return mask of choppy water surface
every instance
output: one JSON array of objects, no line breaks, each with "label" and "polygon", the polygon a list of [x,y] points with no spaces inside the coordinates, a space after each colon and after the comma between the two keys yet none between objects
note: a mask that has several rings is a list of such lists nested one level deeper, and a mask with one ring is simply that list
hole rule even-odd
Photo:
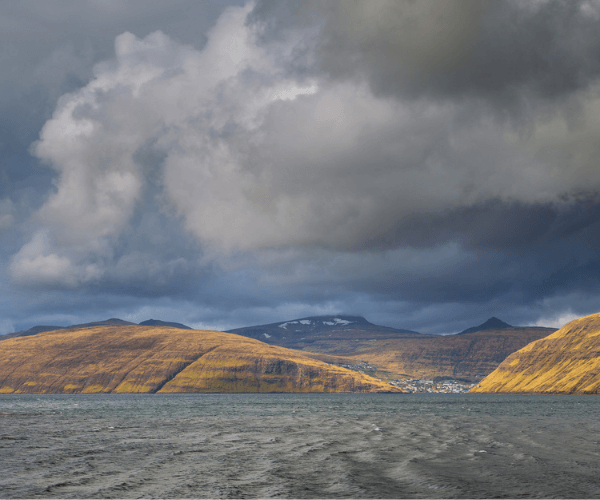
[{"label": "choppy water surface", "polygon": [[0,498],[270,498],[498,498],[600,498],[600,398],[592,396],[380,395],[179,395],[0,395]]}]

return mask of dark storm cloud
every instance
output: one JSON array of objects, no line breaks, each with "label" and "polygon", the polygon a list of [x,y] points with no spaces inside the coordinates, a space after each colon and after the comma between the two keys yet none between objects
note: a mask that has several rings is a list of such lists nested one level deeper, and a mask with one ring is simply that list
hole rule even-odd
[{"label": "dark storm cloud", "polygon": [[[574,313],[594,312],[599,267],[598,245],[600,125],[600,4],[596,2],[373,1],[365,2],[261,2],[231,9],[216,2],[9,2],[0,6],[5,24],[3,65],[13,71],[0,85],[0,251],[4,265],[1,292],[29,303],[17,309],[39,322],[66,324],[96,319],[101,312],[137,321],[153,317],[200,326],[228,328],[324,313],[364,314],[372,321],[423,331],[457,332],[494,314],[513,324],[561,320]],[[4,332],[16,322],[12,299],[2,306]]]},{"label": "dark storm cloud", "polygon": [[[502,119],[507,111],[520,119],[515,124],[530,130],[560,109],[567,122],[577,123],[584,102],[577,98],[565,106],[568,99],[597,85],[600,68],[600,5],[595,2],[398,2],[345,2],[310,5],[301,10],[294,4],[259,2],[252,21],[266,25],[265,43],[305,24],[321,27],[313,33],[319,71],[341,80],[366,78],[375,93],[404,99],[431,98],[460,104],[473,116],[491,111]],[[369,238],[370,248],[404,246],[426,248],[453,240],[465,250],[465,257],[442,272],[406,274],[399,266],[385,278],[372,283],[373,291],[411,301],[467,302],[486,303],[496,298],[516,308],[519,303],[532,304],[546,297],[582,289],[591,294],[598,292],[597,217],[597,184],[570,186],[566,181],[564,194],[582,192],[583,201],[561,206],[553,202],[535,200],[541,185],[530,184],[530,198],[508,199],[502,195],[452,208],[443,212],[423,210],[391,222],[386,230]],[[502,147],[496,160],[490,140],[476,155],[478,173],[497,175]],[[581,171],[569,167],[569,153],[554,164],[574,177]],[[448,189],[430,175],[429,180],[441,194]],[[429,148],[441,136],[426,130]],[[453,162],[451,148],[439,155],[445,163]],[[593,159],[586,168],[598,168]],[[367,267],[364,274],[371,274],[376,268]],[[296,69],[302,74],[306,69],[302,64]],[[483,101],[493,105],[479,108]],[[462,126],[457,119],[451,126]]]},{"label": "dark storm cloud", "polygon": [[[587,87],[596,81],[600,73],[600,35],[598,29],[600,8],[596,2],[584,0],[553,0],[536,2],[463,0],[448,2],[441,0],[427,0],[419,2],[400,2],[391,0],[322,2],[286,2],[263,0],[258,2],[249,20],[264,26],[264,41],[281,38],[287,32],[311,26],[312,46],[306,43],[305,50],[315,50],[318,57],[318,70],[340,79],[367,78],[375,92],[383,95],[440,97],[444,98],[477,97],[488,99],[502,106],[513,107],[525,104],[530,98],[554,99]],[[306,61],[300,56],[298,70],[306,71]]]}]

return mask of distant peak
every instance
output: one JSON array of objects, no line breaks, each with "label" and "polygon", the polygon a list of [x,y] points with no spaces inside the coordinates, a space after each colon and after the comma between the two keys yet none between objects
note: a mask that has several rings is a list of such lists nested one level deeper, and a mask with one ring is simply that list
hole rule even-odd
[{"label": "distant peak", "polygon": [[513,326],[495,317],[491,317],[491,318],[481,325],[479,326],[484,327],[482,326],[497,328],[510,328]]},{"label": "distant peak", "polygon": [[119,326],[134,325],[134,323],[116,318],[111,318],[107,320],[88,323],[82,324],[73,325],[67,328],[73,329],[78,328],[87,328],[101,326]]},{"label": "distant peak", "polygon": [[512,328],[512,326],[495,317],[491,317],[486,321],[482,324],[474,327],[469,328],[459,333],[459,334],[472,333],[479,331],[495,329]]},{"label": "distant peak", "polygon": [[153,319],[149,319],[138,324],[144,326],[162,326],[183,329],[191,329],[191,327],[180,323],[174,322],[167,322]]}]

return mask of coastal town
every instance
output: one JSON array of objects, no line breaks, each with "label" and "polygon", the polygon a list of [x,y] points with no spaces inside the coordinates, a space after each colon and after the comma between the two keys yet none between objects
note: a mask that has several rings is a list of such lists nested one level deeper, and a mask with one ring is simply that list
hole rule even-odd
[{"label": "coastal town", "polygon": [[460,381],[452,379],[447,379],[438,381],[421,379],[399,379],[397,380],[389,380],[389,383],[402,389],[412,393],[446,393],[451,394],[466,393],[477,384],[464,381]]},{"label": "coastal town", "polygon": [[[434,380],[412,378],[408,379],[388,379],[387,382],[401,389],[411,393],[445,393],[452,394],[465,393],[478,384],[466,381],[451,379],[443,379],[437,378]],[[376,376],[377,367],[364,360],[356,364],[341,364],[342,367],[365,374]]]}]

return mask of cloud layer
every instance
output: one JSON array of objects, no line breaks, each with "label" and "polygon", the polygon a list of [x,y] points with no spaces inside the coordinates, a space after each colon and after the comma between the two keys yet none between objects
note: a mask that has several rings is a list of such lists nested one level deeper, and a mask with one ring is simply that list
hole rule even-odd
[{"label": "cloud layer", "polygon": [[[140,37],[125,31],[114,39],[114,56],[95,65],[87,83],[61,96],[30,152],[52,172],[53,185],[28,219],[20,248],[12,255],[8,271],[13,284],[34,289],[93,289],[150,296],[203,295],[206,287],[222,288],[245,303],[259,289],[267,301],[287,295],[289,303],[354,303],[350,296],[373,302],[389,300],[422,308],[435,304],[504,304],[505,309],[537,304],[558,294],[596,293],[593,277],[600,263],[590,245],[597,241],[597,195],[600,190],[600,3],[595,1],[484,2],[476,0],[404,2],[377,0],[366,2],[261,2],[225,8],[201,44],[187,44],[163,30]],[[10,196],[0,200],[0,231],[10,229],[20,215]],[[232,276],[245,276],[236,284],[225,285]]]}]

